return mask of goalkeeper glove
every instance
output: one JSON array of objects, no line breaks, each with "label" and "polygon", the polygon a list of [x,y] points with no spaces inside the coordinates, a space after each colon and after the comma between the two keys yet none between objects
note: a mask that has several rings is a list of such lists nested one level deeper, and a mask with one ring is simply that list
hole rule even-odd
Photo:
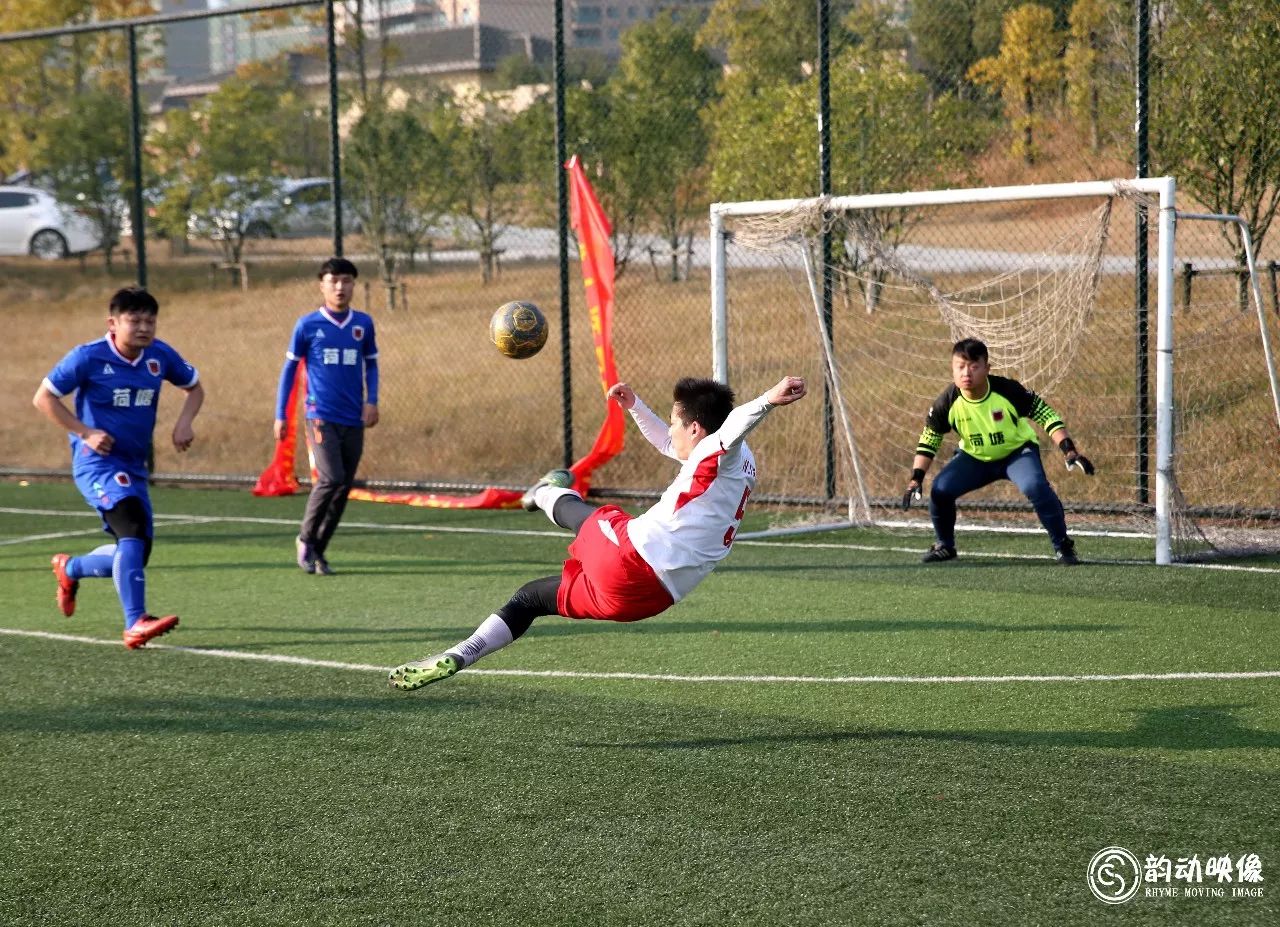
[{"label": "goalkeeper glove", "polygon": [[917,468],[912,471],[911,479],[902,499],[901,505],[902,511],[908,511],[913,501],[919,503],[922,498],[922,486],[925,473],[922,469]]},{"label": "goalkeeper glove", "polygon": [[1058,445],[1065,457],[1067,470],[1080,469],[1088,476],[1094,475],[1095,469],[1090,460],[1076,450],[1074,443],[1070,438],[1066,438]]}]

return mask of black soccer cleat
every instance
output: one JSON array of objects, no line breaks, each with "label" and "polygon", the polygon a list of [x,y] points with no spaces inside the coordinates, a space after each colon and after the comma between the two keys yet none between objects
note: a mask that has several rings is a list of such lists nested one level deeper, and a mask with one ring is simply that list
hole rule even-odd
[{"label": "black soccer cleat", "polygon": [[934,543],[922,557],[922,563],[932,563],[948,561],[955,559],[958,555],[957,550],[953,547],[946,546],[939,543]]},{"label": "black soccer cleat", "polygon": [[1056,552],[1055,556],[1058,563],[1065,566],[1070,566],[1079,565],[1081,562],[1076,553],[1074,541],[1068,537],[1063,543]]}]

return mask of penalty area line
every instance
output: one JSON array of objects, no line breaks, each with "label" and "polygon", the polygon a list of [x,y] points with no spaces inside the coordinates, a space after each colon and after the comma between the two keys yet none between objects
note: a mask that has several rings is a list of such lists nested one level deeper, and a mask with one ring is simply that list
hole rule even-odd
[{"label": "penalty area line", "polygon": [[[767,683],[867,685],[876,684],[989,684],[1012,683],[1094,683],[1098,682],[1232,680],[1280,678],[1280,671],[1132,673],[1128,674],[1062,674],[960,675],[938,676],[888,675],[855,676],[699,675],[547,670],[495,669],[467,669],[465,676],[510,677],[692,683]],[[279,654],[242,652],[161,644],[148,644],[145,649],[240,660],[366,672],[387,673],[392,667],[316,659]],[[119,641],[75,635],[19,629],[0,628],[2,635],[95,645],[122,646]]]}]

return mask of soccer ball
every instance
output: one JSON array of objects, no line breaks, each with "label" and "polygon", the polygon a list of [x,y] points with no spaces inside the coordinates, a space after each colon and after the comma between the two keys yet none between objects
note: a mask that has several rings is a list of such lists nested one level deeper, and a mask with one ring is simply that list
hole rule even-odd
[{"label": "soccer ball", "polygon": [[535,304],[525,301],[512,301],[501,306],[492,316],[490,324],[490,337],[501,353],[509,358],[520,359],[531,357],[541,350],[548,338],[548,324],[545,317]]}]

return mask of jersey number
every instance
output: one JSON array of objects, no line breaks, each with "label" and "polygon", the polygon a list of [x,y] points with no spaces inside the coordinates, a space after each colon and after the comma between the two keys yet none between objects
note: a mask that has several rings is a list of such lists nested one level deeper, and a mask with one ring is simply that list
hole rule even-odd
[{"label": "jersey number", "polygon": [[728,528],[724,536],[723,543],[724,547],[730,547],[735,537],[739,522],[741,521],[745,513],[745,507],[752,492],[751,487],[747,487],[744,491],[735,515],[735,523]]}]

